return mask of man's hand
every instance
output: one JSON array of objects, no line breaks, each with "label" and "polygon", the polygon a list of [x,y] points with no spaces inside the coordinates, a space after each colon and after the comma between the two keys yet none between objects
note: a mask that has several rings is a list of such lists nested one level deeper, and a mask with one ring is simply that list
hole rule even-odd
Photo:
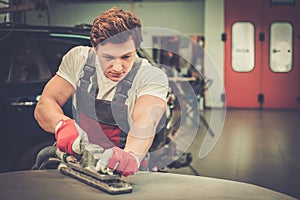
[{"label": "man's hand", "polygon": [[123,150],[117,147],[112,147],[114,148],[108,149],[102,154],[102,155],[99,161],[97,162],[96,169],[98,171],[106,172],[108,167],[109,170],[116,171],[117,173],[121,173],[124,176],[128,176],[136,173],[138,170],[140,163],[139,159],[134,153],[130,152],[126,152]]},{"label": "man's hand", "polygon": [[57,124],[55,131],[55,137],[57,141],[57,148],[61,151],[74,155],[75,154],[80,154],[82,153],[81,144],[84,143],[88,143],[88,138],[86,133],[76,124],[75,120],[69,119],[67,120],[60,120]]}]

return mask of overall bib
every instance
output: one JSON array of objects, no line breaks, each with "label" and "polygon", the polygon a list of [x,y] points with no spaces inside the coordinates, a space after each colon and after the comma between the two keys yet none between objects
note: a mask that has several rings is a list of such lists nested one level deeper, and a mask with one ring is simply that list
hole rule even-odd
[{"label": "overall bib", "polygon": [[80,127],[87,133],[90,143],[96,144],[103,147],[105,149],[111,148],[115,146],[119,147],[123,149],[125,146],[127,134],[130,128],[128,122],[128,107],[124,104],[128,96],[127,92],[131,87],[133,80],[141,65],[143,59],[137,58],[130,72],[117,84],[115,93],[112,101],[96,99],[98,92],[97,78],[95,64],[95,59],[96,57],[94,51],[90,50],[88,58],[83,70],[84,72],[83,77],[80,78],[76,93],[76,103],[75,118]]}]

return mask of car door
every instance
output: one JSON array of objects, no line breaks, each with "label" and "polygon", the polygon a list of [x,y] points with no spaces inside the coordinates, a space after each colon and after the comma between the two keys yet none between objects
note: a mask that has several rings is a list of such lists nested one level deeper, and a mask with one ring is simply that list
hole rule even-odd
[{"label": "car door", "polygon": [[4,120],[0,122],[1,124],[1,136],[4,140],[6,144],[1,146],[1,152],[6,155],[2,166],[3,170],[7,170],[21,162],[21,154],[25,153],[31,147],[42,141],[44,142],[53,140],[53,136],[46,134],[37,134],[37,132],[43,132],[34,119],[33,112],[40,94],[47,80],[51,77],[51,73],[46,67],[41,65],[40,60],[43,59],[36,54],[38,50],[35,41],[29,33],[13,32],[5,40],[1,41],[1,54],[7,51],[7,57],[4,57],[5,62],[1,64],[1,68],[7,69],[8,73],[3,77],[3,81],[1,85],[1,92],[0,96],[1,104],[1,116]]},{"label": "car door", "polygon": [[[15,30],[9,33],[6,38],[0,41],[0,51],[1,55],[5,55],[1,62],[1,72],[0,95],[1,117],[0,125],[1,129],[0,137],[4,144],[0,145],[0,152],[5,156],[0,167],[0,171],[5,171],[29,169],[33,164],[36,155],[41,148],[53,144],[55,140],[54,135],[44,132],[34,118],[34,110],[39,98],[46,83],[55,73],[61,61],[63,55],[71,48],[76,45],[87,45],[89,41],[87,39],[79,40],[71,37],[67,37],[67,34],[54,34],[48,31],[41,31],[37,30],[33,31],[28,30],[24,31],[19,31]],[[72,115],[70,101],[65,105],[64,110],[67,115]]]}]

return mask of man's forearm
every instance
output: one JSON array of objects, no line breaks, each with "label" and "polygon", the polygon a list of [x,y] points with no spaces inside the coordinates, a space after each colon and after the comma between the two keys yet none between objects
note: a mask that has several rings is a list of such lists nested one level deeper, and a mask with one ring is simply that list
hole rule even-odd
[{"label": "man's forearm", "polygon": [[70,118],[65,115],[64,114],[62,109],[56,102],[49,100],[51,99],[41,99],[38,103],[35,110],[34,114],[35,118],[39,124],[45,131],[49,132],[54,133],[55,127],[58,121],[62,119],[68,119]]},{"label": "man's forearm", "polygon": [[57,75],[55,75],[47,84],[45,87],[41,97],[35,109],[35,114],[34,112],[35,117],[39,124],[45,131],[54,133],[57,122],[62,119],[70,119],[64,115],[62,108],[61,108],[71,96],[74,90],[71,84],[64,79]]},{"label": "man's forearm", "polygon": [[[153,142],[158,124],[162,117],[166,107],[165,101],[159,98],[153,96],[147,95],[139,97],[135,105],[133,113],[133,124],[128,134],[126,143],[124,151],[131,151],[136,154],[141,161],[149,150]],[[145,105],[149,105],[146,107],[145,109]]]}]

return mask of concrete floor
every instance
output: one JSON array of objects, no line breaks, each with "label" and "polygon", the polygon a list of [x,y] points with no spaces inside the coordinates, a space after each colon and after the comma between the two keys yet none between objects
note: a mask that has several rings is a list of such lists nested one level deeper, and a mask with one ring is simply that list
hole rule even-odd
[{"label": "concrete floor", "polygon": [[[253,184],[277,191],[300,199],[300,110],[255,110],[227,109],[224,126],[217,144],[207,157],[199,159],[199,151],[200,147],[203,142],[203,138],[207,130],[202,122],[200,128],[192,144],[187,151],[193,154],[193,160],[190,167],[184,167],[177,169],[172,169],[166,168],[165,171],[175,173],[197,175],[231,180]],[[210,110],[205,110],[202,115],[210,119]]]}]

